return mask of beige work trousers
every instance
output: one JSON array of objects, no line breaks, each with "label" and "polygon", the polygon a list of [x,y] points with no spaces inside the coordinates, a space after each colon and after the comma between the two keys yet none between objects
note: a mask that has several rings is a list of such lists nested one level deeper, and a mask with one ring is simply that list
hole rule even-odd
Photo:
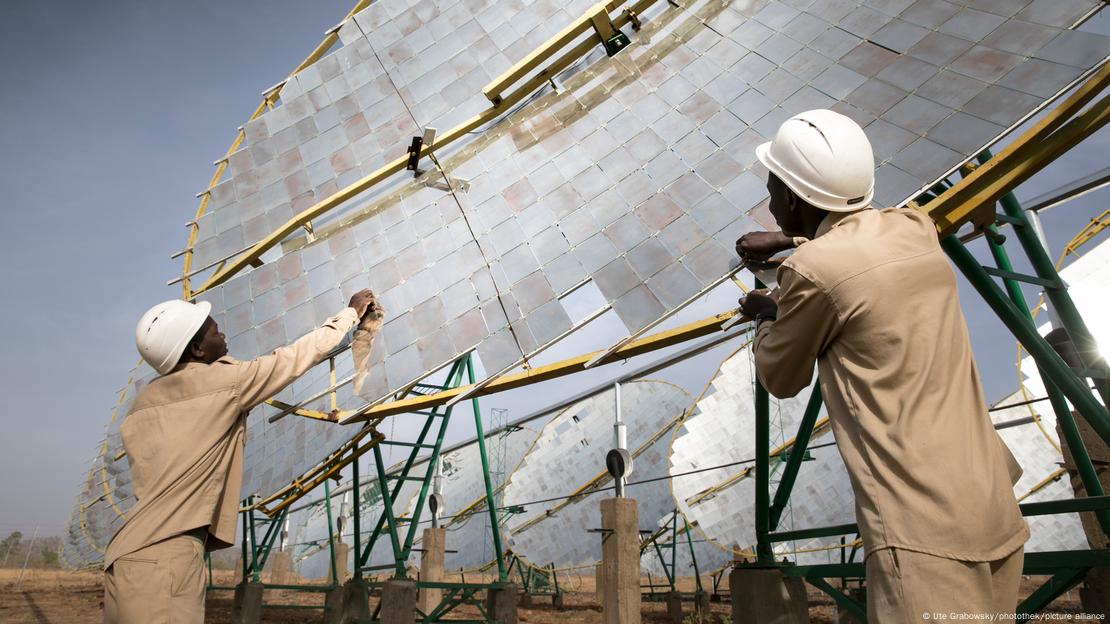
[{"label": "beige work trousers", "polygon": [[[1015,612],[1025,550],[1020,548],[1011,554],[998,560],[985,562],[960,561],[896,548],[885,548],[869,554],[866,560],[868,623],[897,624],[960,620],[960,614],[1011,614]],[[1005,621],[998,617],[993,621]]]},{"label": "beige work trousers", "polygon": [[203,624],[205,605],[204,543],[194,532],[173,537],[144,548],[116,560],[104,573],[104,624]]}]

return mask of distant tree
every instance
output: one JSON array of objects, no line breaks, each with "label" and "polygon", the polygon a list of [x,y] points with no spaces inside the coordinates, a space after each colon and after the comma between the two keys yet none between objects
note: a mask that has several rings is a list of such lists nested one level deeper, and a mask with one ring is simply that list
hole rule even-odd
[{"label": "distant tree", "polygon": [[14,531],[0,543],[0,565],[5,565],[9,557],[14,551],[18,549],[22,538],[22,533],[18,531]]},{"label": "distant tree", "polygon": [[47,568],[58,568],[59,556],[57,551],[51,546],[44,546],[41,551],[42,567]]}]

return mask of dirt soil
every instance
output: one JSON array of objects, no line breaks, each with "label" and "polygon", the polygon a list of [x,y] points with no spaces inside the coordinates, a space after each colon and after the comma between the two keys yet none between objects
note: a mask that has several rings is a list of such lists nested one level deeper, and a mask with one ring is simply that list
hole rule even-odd
[{"label": "dirt soil", "polygon": [[[20,570],[0,570],[0,624],[94,624],[102,621],[102,591],[100,573],[28,570],[19,581]],[[526,624],[601,624],[602,620],[591,577],[578,577],[570,584],[563,609],[554,609],[550,597],[535,597],[532,606],[520,608],[520,621]],[[323,595],[319,593],[267,590],[264,599],[265,608],[262,623],[279,623],[322,622],[322,611],[281,609],[280,604],[323,605]],[[211,624],[231,624],[232,591],[218,590],[209,592],[207,604],[207,621]],[[836,622],[833,603],[826,595],[810,588],[810,615],[812,624],[830,624]],[[665,602],[643,602],[643,624],[668,624]],[[1058,599],[1049,611],[1053,613],[1081,613],[1077,594],[1073,591]],[[725,601],[711,603],[708,624],[730,624],[730,606],[725,596]],[[474,607],[464,606],[451,613],[451,619],[475,619],[479,614]],[[1045,579],[1034,577],[1023,582],[1022,595],[1027,595]],[[231,586],[234,582],[233,574],[217,572],[216,583]],[[678,587],[683,591],[693,591],[693,579],[682,579]],[[693,609],[692,602],[686,601],[683,609],[688,615]],[[687,617],[686,624],[694,624],[694,617]]]}]

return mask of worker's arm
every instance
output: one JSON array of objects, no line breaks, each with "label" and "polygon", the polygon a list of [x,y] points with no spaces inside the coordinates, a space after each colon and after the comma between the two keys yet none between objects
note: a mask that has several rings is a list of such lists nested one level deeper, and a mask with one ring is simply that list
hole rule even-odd
[{"label": "worker's arm", "polygon": [[779,269],[779,286],[777,316],[759,323],[753,347],[757,376],[765,388],[773,395],[780,398],[793,397],[811,383],[816,360],[835,336],[840,326],[836,311],[827,295],[806,279],[788,267]]},{"label": "worker's arm", "polygon": [[271,354],[243,363],[239,373],[238,396],[242,412],[250,409],[275,395],[318,363],[341,342],[343,338],[356,324],[373,301],[373,295],[368,289],[353,296],[349,306],[324,322],[322,326],[305,335],[289,345],[278,349]]}]

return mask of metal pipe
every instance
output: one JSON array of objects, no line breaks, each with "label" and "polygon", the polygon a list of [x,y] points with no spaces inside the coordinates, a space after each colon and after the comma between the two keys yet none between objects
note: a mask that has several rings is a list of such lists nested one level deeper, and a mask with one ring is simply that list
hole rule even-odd
[{"label": "metal pipe", "polygon": [[[774,558],[771,543],[768,538],[770,531],[769,471],[770,417],[769,394],[756,375],[755,386],[755,478],[755,521],[757,545],[757,559],[759,563],[774,563]],[[754,285],[757,289],[765,286],[757,278]]]},{"label": "metal pipe", "polygon": [[[498,571],[499,582],[507,582],[508,578],[505,567],[500,532],[489,469],[488,457],[486,451],[482,420],[478,400],[474,397],[472,404],[474,414],[476,434],[483,472],[486,502],[490,519],[490,524]],[[466,367],[469,383],[473,384],[475,379],[472,357],[468,355],[466,359]]]}]

